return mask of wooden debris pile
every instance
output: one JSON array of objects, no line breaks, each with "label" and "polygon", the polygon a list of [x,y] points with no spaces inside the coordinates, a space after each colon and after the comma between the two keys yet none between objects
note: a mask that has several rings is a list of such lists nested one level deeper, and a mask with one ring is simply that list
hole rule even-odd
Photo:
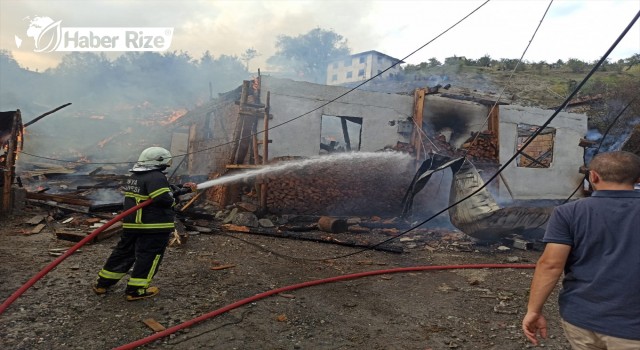
[{"label": "wooden debris pile", "polygon": [[467,155],[476,160],[497,160],[499,155],[498,139],[496,134],[488,130],[480,132],[472,132],[470,138],[464,142],[461,148],[467,150]]},{"label": "wooden debris pile", "polygon": [[271,174],[267,176],[269,187],[267,201],[267,205],[270,211],[279,214],[285,213],[292,214],[369,215],[374,213],[391,215],[401,209],[401,202],[412,175],[409,160],[392,162],[373,159],[369,160],[354,160],[344,159],[330,165],[311,165],[301,169]]},{"label": "wooden debris pile", "polygon": [[[25,235],[37,234],[43,232],[49,232],[55,235],[59,239],[75,242],[78,242],[83,239],[89,234],[96,229],[107,223],[108,219],[96,217],[89,217],[85,215],[74,213],[69,214],[63,210],[55,209],[50,211],[45,215],[37,214],[24,222],[30,227],[22,232]],[[96,236],[90,243],[101,241],[120,233],[122,230],[122,222],[117,222]]]}]

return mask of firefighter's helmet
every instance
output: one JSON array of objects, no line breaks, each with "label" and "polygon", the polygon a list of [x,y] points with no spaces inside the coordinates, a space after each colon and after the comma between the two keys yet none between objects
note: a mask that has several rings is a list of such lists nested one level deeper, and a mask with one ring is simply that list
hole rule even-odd
[{"label": "firefighter's helmet", "polygon": [[172,157],[171,153],[167,150],[161,147],[150,147],[141,152],[137,162],[132,171],[146,171],[160,169],[158,170],[163,170],[168,167],[172,165]]}]

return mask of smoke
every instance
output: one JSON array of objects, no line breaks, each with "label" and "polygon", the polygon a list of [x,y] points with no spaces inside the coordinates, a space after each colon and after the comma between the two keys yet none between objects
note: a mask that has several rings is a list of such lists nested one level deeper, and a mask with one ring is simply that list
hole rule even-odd
[{"label": "smoke", "polygon": [[93,204],[102,204],[121,203],[124,197],[122,193],[116,189],[98,188],[94,192],[90,193],[87,197],[93,201]]},{"label": "smoke", "polygon": [[603,136],[597,129],[589,129],[586,135],[586,139],[592,141],[596,141],[600,140]]},{"label": "smoke", "polygon": [[[178,127],[173,123],[190,110],[223,92],[228,91],[249,77],[244,65],[239,59],[229,56],[214,57],[207,53],[197,60],[186,53],[169,52],[162,54],[149,52],[139,53],[130,52],[112,60],[94,53],[69,53],[57,67],[38,73],[26,70],[15,64],[4,64],[14,61],[9,52],[1,51],[0,110],[21,110],[23,121],[28,122],[43,113],[68,102],[73,104],[30,125],[26,130],[24,151],[30,154],[62,160],[107,163],[125,163],[108,165],[109,170],[119,173],[125,172],[143,149],[152,146],[171,147],[171,135]],[[58,162],[25,154],[19,158],[18,169],[28,168],[35,163],[50,163],[73,168],[73,163]]]}]

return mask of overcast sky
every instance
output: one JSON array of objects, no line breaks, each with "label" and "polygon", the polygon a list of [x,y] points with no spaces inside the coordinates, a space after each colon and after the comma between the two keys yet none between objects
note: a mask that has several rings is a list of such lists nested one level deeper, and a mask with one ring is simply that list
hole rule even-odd
[{"label": "overcast sky", "polygon": [[[28,46],[16,47],[15,35],[27,41],[28,17],[43,16],[62,21],[61,27],[173,27],[175,32],[170,50],[187,51],[197,59],[208,49],[216,57],[222,54],[239,55],[248,48],[254,48],[262,55],[251,61],[250,70],[268,70],[265,60],[275,52],[275,43],[278,35],[297,36],[317,27],[332,30],[345,37],[353,53],[376,50],[401,59],[430,40],[484,2],[472,0],[451,0],[445,1],[425,0],[401,1],[331,0],[299,1],[295,0],[261,1],[226,0],[218,1],[193,0],[179,1],[107,1],[85,0],[52,1],[36,0],[0,0],[0,48],[10,50],[21,66],[42,70],[56,65],[64,53],[36,53]],[[525,60],[554,62],[559,59],[576,58],[590,62],[599,59],[640,9],[640,0],[555,0],[525,56]],[[519,58],[524,50],[550,1],[528,0],[493,0],[454,29],[406,60],[416,65],[434,56],[440,60],[453,55],[479,58],[488,53],[492,58]],[[640,24],[636,23],[629,33],[610,56],[614,61],[640,52]]]}]

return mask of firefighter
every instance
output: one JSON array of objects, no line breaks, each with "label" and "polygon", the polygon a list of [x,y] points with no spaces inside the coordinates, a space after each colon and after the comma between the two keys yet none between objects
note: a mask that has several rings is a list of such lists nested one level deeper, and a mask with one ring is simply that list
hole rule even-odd
[{"label": "firefighter", "polygon": [[109,288],[114,285],[132,268],[125,292],[127,301],[133,301],[153,296],[160,292],[158,288],[150,285],[152,279],[157,272],[170,237],[175,228],[174,223],[175,213],[173,208],[176,204],[180,195],[195,191],[196,187],[195,183],[188,183],[178,187],[170,185],[163,171],[171,165],[172,157],[169,151],[160,147],[150,147],[143,151],[134,167],[130,170],[131,174],[124,187],[124,211],[150,198],[154,201],[150,204],[125,217],[123,221],[123,230],[120,240],[107,260],[103,268],[98,274],[98,278],[92,289],[98,295],[105,294]]}]

